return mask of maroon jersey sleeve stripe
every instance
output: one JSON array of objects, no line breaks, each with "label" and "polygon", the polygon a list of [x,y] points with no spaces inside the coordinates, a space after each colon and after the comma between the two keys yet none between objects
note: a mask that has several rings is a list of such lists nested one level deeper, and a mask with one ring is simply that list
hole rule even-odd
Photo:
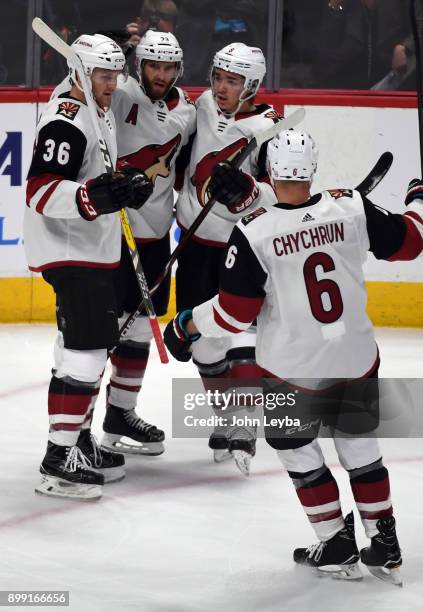
[{"label": "maroon jersey sleeve stripe", "polygon": [[227,292],[220,288],[219,295],[219,303],[224,311],[242,323],[251,323],[258,315],[263,304],[264,298],[260,297],[241,297]]},{"label": "maroon jersey sleeve stripe", "polygon": [[226,322],[217,311],[214,307],[213,309],[213,314],[215,322],[223,329],[224,329],[232,333],[239,333],[244,330],[235,327]]},{"label": "maroon jersey sleeve stripe", "polygon": [[48,173],[40,175],[31,177],[28,179],[26,193],[26,202],[29,206],[30,201],[41,187],[45,186],[55,180],[63,180],[64,177],[56,174]]},{"label": "maroon jersey sleeve stripe", "polygon": [[60,179],[53,182],[40,199],[36,206],[36,211],[41,214],[43,214],[44,209],[48,202],[48,201],[55,190],[63,179]]},{"label": "maroon jersey sleeve stripe", "polygon": [[[423,250],[423,238],[413,221],[405,215],[403,217],[406,224],[406,234],[402,245],[399,250],[386,259],[389,261],[406,261],[415,259]],[[406,214],[410,217],[413,210]]]}]

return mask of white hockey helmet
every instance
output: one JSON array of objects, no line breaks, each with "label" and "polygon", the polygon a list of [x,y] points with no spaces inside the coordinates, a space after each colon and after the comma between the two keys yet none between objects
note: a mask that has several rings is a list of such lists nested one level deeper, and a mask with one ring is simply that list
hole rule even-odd
[{"label": "white hockey helmet", "polygon": [[272,180],[306,181],[311,182],[316,171],[318,158],[318,148],[312,137],[307,132],[292,130],[282,131],[268,143],[267,152],[267,166],[269,175]]},{"label": "white hockey helmet", "polygon": [[142,64],[144,60],[163,62],[175,62],[177,65],[174,79],[169,89],[174,85],[178,78],[183,75],[183,52],[176,38],[172,33],[160,32],[153,30],[147,30],[136,48],[136,68],[141,86],[144,89],[142,78]]},{"label": "white hockey helmet", "polygon": [[244,77],[244,88],[240,97],[240,103],[254,97],[261,84],[266,72],[266,60],[260,48],[247,46],[245,43],[233,43],[226,46],[215,54],[212,65],[211,78],[212,79],[214,69],[219,68],[232,73],[238,74]]},{"label": "white hockey helmet", "polygon": [[[83,34],[76,39],[71,46],[81,60],[84,67],[85,74],[90,77],[95,68],[119,71],[123,70],[125,66],[125,57],[119,45],[110,38],[100,34],[89,35]],[[75,72],[78,72],[71,59],[68,59],[68,65],[70,69],[70,78],[77,84]]]}]

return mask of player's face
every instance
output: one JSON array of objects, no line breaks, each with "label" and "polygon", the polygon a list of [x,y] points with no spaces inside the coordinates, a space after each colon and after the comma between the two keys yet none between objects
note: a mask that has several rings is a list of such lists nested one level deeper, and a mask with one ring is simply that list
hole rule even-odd
[{"label": "player's face", "polygon": [[105,109],[110,108],[112,95],[116,88],[118,76],[121,72],[121,71],[103,69],[95,68],[91,76],[92,88],[95,99],[101,108]]},{"label": "player's face", "polygon": [[177,62],[171,62],[144,60],[142,68],[142,78],[145,89],[149,97],[154,100],[160,99],[164,97],[174,81],[176,76],[177,66]]},{"label": "player's face", "polygon": [[235,73],[229,72],[219,68],[214,68],[212,74],[212,81],[211,79],[212,92],[220,109],[225,112],[234,112],[238,107],[240,96],[244,87],[244,77]]}]

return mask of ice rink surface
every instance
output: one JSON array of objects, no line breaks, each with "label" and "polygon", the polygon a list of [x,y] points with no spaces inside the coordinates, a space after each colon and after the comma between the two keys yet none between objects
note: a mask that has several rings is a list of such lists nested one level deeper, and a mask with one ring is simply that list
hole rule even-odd
[{"label": "ice rink surface", "polygon": [[[205,439],[171,439],[171,377],[197,377],[193,364],[160,365],[155,351],[148,367],[138,413],[167,431],[166,453],[159,457],[128,458],[126,480],[106,486],[100,502],[83,503],[36,496],[33,489],[39,478],[38,467],[45,450],[48,425],[46,403],[55,329],[47,325],[4,325],[0,327],[1,366],[0,370],[1,458],[0,497],[0,590],[70,590],[70,609],[79,611],[204,612],[223,610],[230,612],[301,612],[420,611],[423,599],[423,439],[381,440],[385,463],[389,467],[393,500],[404,559],[403,590],[375,579],[363,567],[364,581],[356,583],[317,578],[292,563],[292,548],[314,543],[316,539],[297,500],[293,487],[272,449],[260,439],[250,479],[243,478],[232,462],[215,465]],[[377,336],[382,358],[381,377],[423,377],[423,330],[378,329]],[[354,507],[346,473],[339,466],[330,441],[322,440],[326,459],[339,483],[344,514]],[[97,404],[93,430],[100,436],[104,407],[104,390]],[[367,542],[355,510],[359,548]]]}]

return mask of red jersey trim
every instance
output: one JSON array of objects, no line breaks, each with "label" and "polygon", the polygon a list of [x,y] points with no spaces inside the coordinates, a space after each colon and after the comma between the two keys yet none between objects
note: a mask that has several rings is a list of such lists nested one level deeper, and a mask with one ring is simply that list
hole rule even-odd
[{"label": "red jersey trim", "polygon": [[119,267],[120,261],[115,262],[111,263],[93,262],[80,261],[76,260],[70,260],[66,261],[51,262],[37,267],[32,266],[28,266],[30,271],[37,272],[41,272],[48,269],[60,267],[84,267],[104,269],[113,269]]},{"label": "red jersey trim", "polygon": [[226,330],[232,333],[239,333],[243,331],[244,330],[240,329],[234,327],[225,321],[214,307],[213,308],[213,312],[214,320],[221,328]]},{"label": "red jersey trim", "polygon": [[62,180],[65,178],[63,176],[50,173],[47,173],[36,176],[30,177],[28,180],[26,190],[26,202],[28,206],[31,199],[32,199],[38,190],[42,187],[47,185],[53,181],[58,180]]},{"label": "red jersey trim", "polygon": [[38,214],[43,214],[44,209],[48,202],[51,196],[58,186],[63,180],[62,178],[53,182],[40,199],[35,208],[36,212],[40,213]]},{"label": "red jersey trim", "polygon": [[[407,212],[408,218],[404,213],[403,218],[407,226],[407,230],[404,241],[399,250],[387,259],[389,261],[406,261],[413,260],[423,251],[423,238],[413,221],[409,217],[413,217],[414,219],[413,211]],[[418,218],[418,214],[414,215]]]},{"label": "red jersey trim", "polygon": [[247,297],[234,295],[223,290],[219,290],[219,304],[226,313],[241,323],[251,323],[257,316],[265,299],[261,297]]},{"label": "red jersey trim", "polygon": [[411,210],[404,213],[405,216],[408,216],[414,219],[418,222],[422,224],[423,224],[423,218],[416,212]]}]

